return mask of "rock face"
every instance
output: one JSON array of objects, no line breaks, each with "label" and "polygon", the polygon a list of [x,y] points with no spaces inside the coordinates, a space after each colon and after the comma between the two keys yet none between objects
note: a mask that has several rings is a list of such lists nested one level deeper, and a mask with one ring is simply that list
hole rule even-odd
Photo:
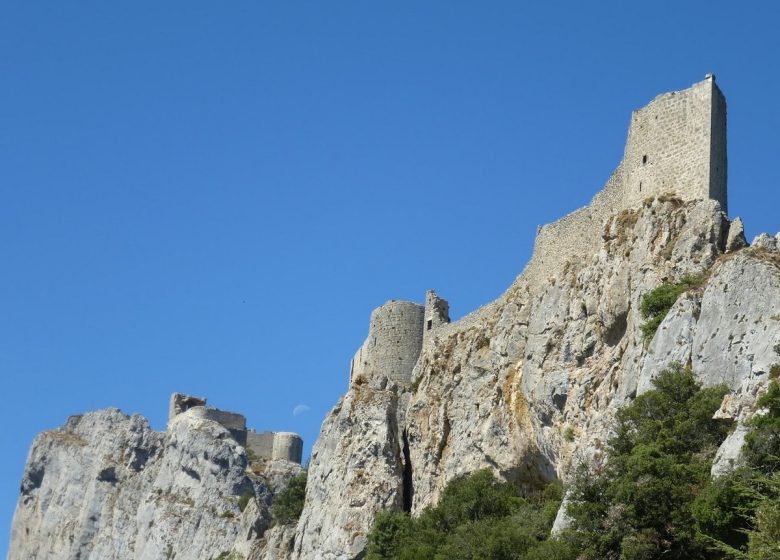
[{"label": "rock face", "polygon": [[[538,230],[533,259],[502,297],[451,324],[447,302],[429,291],[424,305],[392,300],[372,313],[368,336],[351,363],[349,389],[326,418],[312,453],[304,509],[297,526],[269,527],[270,488],[281,488],[301,466],[273,462],[257,472],[247,471],[246,451],[214,415],[196,414],[206,402],[182,403],[164,435],[151,431],[143,419],[107,410],[72,419],[61,429],[39,435],[30,454],[14,523],[11,558],[167,558],[210,558],[229,550],[251,560],[345,560],[362,557],[375,514],[387,508],[417,513],[436,503],[444,486],[458,476],[486,467],[502,478],[528,485],[567,477],[577,462],[599,459],[609,438],[615,411],[652,386],[652,379],[673,361],[689,364],[704,385],[727,384],[730,390],[717,415],[735,421],[735,429],[718,452],[712,475],[719,476],[735,466],[756,399],[765,388],[770,367],[780,360],[774,349],[780,341],[780,236],[761,235],[747,248],[741,220],[726,217],[725,100],[711,77],[687,90],[663,95],[633,114],[624,159],[590,205]],[[643,339],[641,297],[664,282],[680,280],[684,275],[700,275],[698,286],[680,297],[649,342]],[[241,513],[237,499],[248,490],[256,496]],[[258,435],[257,450],[270,445]],[[555,527],[567,523],[561,512]]]},{"label": "rock face", "polygon": [[[171,558],[200,560],[236,550],[248,553],[265,545],[262,536],[270,520],[269,508],[272,498],[267,479],[273,474],[279,490],[302,468],[295,463],[269,464],[258,476],[248,472],[246,453],[225,427],[190,411],[176,415],[165,434],[151,430],[147,421],[138,415],[128,416],[115,409],[108,409],[70,418],[62,428],[40,434],[34,442],[24,471],[21,494],[14,519],[9,560],[48,559],[151,559]],[[251,498],[242,513],[239,503],[244,494]]]},{"label": "rock face", "polygon": [[[747,249],[741,220],[729,221],[725,213],[725,102],[711,78],[686,91],[663,95],[633,116],[624,159],[591,205],[539,230],[532,261],[502,297],[456,322],[428,322],[424,313],[422,347],[406,339],[416,363],[409,378],[394,365],[353,363],[350,389],[326,420],[312,459],[306,505],[297,529],[294,559],[357,559],[376,512],[383,508],[405,509],[414,514],[435,503],[447,481],[486,466],[502,477],[529,485],[566,477],[576,463],[600,458],[609,437],[615,411],[651,386],[652,377],[674,360],[690,364],[705,385],[726,382],[733,391],[720,413],[743,423],[761,390],[774,345],[780,338],[780,322],[772,318],[778,304],[776,238],[761,236],[758,249]],[[703,275],[701,288],[680,298],[648,346],[644,340],[639,309],[642,296],[666,281],[677,281],[685,275]],[[374,316],[362,351],[384,356],[403,351],[401,346],[384,347]],[[727,469],[738,456],[740,427],[719,453],[719,469]],[[412,324],[404,333],[418,333]],[[766,294],[755,300],[754,291]]]}]

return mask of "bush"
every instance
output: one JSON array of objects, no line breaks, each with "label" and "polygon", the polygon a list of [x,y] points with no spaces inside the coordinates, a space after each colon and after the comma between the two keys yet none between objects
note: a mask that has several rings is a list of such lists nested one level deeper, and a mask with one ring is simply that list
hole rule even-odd
[{"label": "bush", "polygon": [[243,513],[247,506],[249,502],[255,495],[253,490],[245,490],[239,498],[238,503],[239,510]]},{"label": "bush", "polygon": [[[567,544],[545,544],[562,496],[562,488],[556,484],[548,485],[543,492],[524,495],[513,485],[497,480],[489,470],[483,470],[450,482],[444,490],[438,506],[425,509],[417,520],[402,512],[383,512],[379,514],[368,537],[367,560],[392,559],[408,560],[419,559],[454,560],[478,559],[493,560],[519,560],[528,558],[566,560],[574,559],[573,552]],[[526,556],[544,545],[542,555]]]},{"label": "bush", "polygon": [[745,438],[745,445],[743,449],[744,458],[750,466],[764,474],[770,474],[780,469],[780,384],[776,381],[771,381],[766,393],[759,398],[757,402],[758,407],[766,411],[762,414],[756,414],[750,424],[752,429]]},{"label": "bush", "polygon": [[273,502],[271,509],[272,516],[275,521],[280,524],[287,524],[295,522],[299,519],[303,509],[305,497],[307,480],[307,472],[303,471],[302,473],[292,478],[287,487],[275,496]]},{"label": "bush", "polygon": [[690,369],[676,364],[661,373],[654,382],[655,389],[637,397],[631,405],[618,411],[615,435],[609,442],[607,464],[599,470],[583,468],[577,473],[568,510],[575,522],[569,536],[576,544],[583,559],[615,558],[639,560],[657,558],[688,560],[709,558],[706,545],[695,529],[692,505],[699,489],[708,484],[710,466],[715,451],[727,434],[727,424],[711,419],[727,390],[724,386],[703,389],[697,384]]},{"label": "bush", "polygon": [[703,276],[684,275],[678,283],[665,283],[644,295],[640,305],[640,313],[646,321],[641,327],[645,342],[649,342],[653,337],[659,326],[681,294],[690,289],[700,286],[703,281]]}]

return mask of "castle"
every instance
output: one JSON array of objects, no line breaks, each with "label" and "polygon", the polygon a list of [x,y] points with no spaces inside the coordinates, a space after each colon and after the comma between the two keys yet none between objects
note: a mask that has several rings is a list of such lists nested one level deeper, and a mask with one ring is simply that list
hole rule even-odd
[{"label": "castle", "polygon": [[[588,205],[538,229],[532,258],[521,275],[527,285],[537,286],[560,274],[567,263],[593,254],[601,244],[602,226],[606,219],[622,211],[634,211],[650,198],[667,195],[686,201],[713,199],[718,202],[723,212],[727,212],[726,102],[711,73],[704,80],[684,90],[659,95],[646,106],[632,113],[623,159],[609,178],[605,186]],[[422,347],[435,329],[450,322],[448,303],[429,290],[425,305],[405,301],[391,300],[372,312],[368,337],[351,362],[350,383],[360,382],[380,372],[399,384],[409,384]],[[469,315],[458,322],[469,321]]]},{"label": "castle", "polygon": [[[704,80],[684,90],[663,94],[632,113],[623,159],[590,204],[538,229],[533,255],[521,276],[528,285],[539,285],[560,274],[567,262],[592,254],[601,244],[602,225],[606,219],[622,211],[631,211],[641,206],[649,198],[670,194],[683,201],[711,199],[718,202],[723,212],[727,212],[726,102],[711,73]],[[432,291],[427,291],[425,305],[407,301],[392,300],[372,311],[368,337],[352,359],[350,370],[350,385],[365,382],[381,374],[398,384],[409,385],[423,347],[439,329],[450,323],[448,302]],[[260,459],[284,459],[301,463],[302,440],[297,434],[285,432],[257,432],[246,429],[246,420],[242,415],[205,407],[205,400],[176,393],[172,396],[169,419],[184,411],[217,421],[229,430],[237,440]]]},{"label": "castle", "polygon": [[601,226],[608,217],[623,211],[637,209],[646,199],[670,194],[684,201],[712,199],[718,201],[723,212],[727,212],[726,102],[711,73],[705,79],[685,90],[661,94],[646,106],[632,113],[623,159],[608,180],[606,185],[592,200],[590,204],[565,216],[557,221],[539,228],[534,245],[533,256],[523,273],[530,285],[536,285],[559,273],[566,262],[592,254],[600,244]]},{"label": "castle", "polygon": [[435,328],[450,322],[448,302],[431,290],[426,293],[426,304],[422,305],[407,301],[392,300],[371,312],[369,335],[352,360],[350,370],[350,384],[373,377],[379,371],[397,383],[407,384],[411,381],[413,369],[421,352],[424,343]]},{"label": "castle", "polygon": [[272,432],[268,431],[259,433],[246,427],[246,419],[243,415],[206,406],[206,399],[178,393],[173,393],[170,400],[168,420],[169,424],[176,416],[185,413],[189,415],[214,421],[226,428],[237,442],[246,448],[249,456],[253,459],[266,461],[271,460],[284,460],[300,464],[302,459],[303,441],[298,434],[290,432]]}]

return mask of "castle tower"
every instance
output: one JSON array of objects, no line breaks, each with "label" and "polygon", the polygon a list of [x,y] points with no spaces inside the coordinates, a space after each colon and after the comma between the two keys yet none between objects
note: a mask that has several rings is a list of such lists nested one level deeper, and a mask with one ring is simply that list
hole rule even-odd
[{"label": "castle tower", "polygon": [[450,323],[449,310],[449,305],[447,301],[439,297],[434,290],[428,290],[426,294],[425,313],[425,332],[430,331],[440,325]]},{"label": "castle tower", "polygon": [[412,372],[422,349],[425,306],[406,301],[391,300],[372,312],[368,337],[352,359],[350,378],[351,383],[361,380],[366,381],[378,375],[384,375],[396,382],[406,384],[410,382]]},{"label": "castle tower", "polygon": [[646,106],[633,112],[622,165],[624,195],[622,207],[635,207],[648,197],[671,193],[684,200],[711,199],[719,201],[723,210],[727,211],[726,105],[725,98],[716,84],[714,75],[708,74],[704,80],[685,90],[660,95]]}]

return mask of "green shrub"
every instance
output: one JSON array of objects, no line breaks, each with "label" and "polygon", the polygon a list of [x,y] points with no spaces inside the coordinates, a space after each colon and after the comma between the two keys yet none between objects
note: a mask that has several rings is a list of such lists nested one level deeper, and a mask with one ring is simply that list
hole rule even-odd
[{"label": "green shrub", "polygon": [[[574,552],[568,544],[547,544],[549,532],[562,498],[562,487],[558,484],[548,485],[542,492],[524,495],[514,485],[497,480],[489,470],[482,470],[450,482],[444,490],[438,506],[425,509],[417,520],[402,512],[383,512],[378,515],[368,537],[367,560],[391,559],[408,560],[426,559],[445,560],[475,559],[496,560],[516,560],[535,559],[574,560]],[[526,555],[538,549],[542,552],[532,556]]]},{"label": "green shrub", "polygon": [[690,369],[676,364],[661,373],[654,382],[655,389],[636,398],[632,404],[617,412],[615,434],[608,444],[608,460],[601,469],[583,467],[576,475],[568,512],[574,518],[573,529],[569,534],[584,559],[620,558],[637,560],[658,558],[688,560],[709,558],[706,543],[696,531],[692,505],[698,490],[708,483],[711,463],[715,451],[727,434],[728,425],[711,419],[727,390],[724,386],[703,389],[697,384]]},{"label": "green shrub", "polygon": [[767,475],[780,470],[780,384],[776,381],[772,381],[767,390],[757,401],[757,407],[765,409],[765,413],[755,415],[750,424],[751,430],[746,437],[743,452],[744,457],[748,464],[757,470]]},{"label": "green shrub", "polygon": [[291,479],[287,487],[276,495],[274,498],[271,510],[274,521],[280,524],[287,524],[295,522],[299,519],[303,509],[305,497],[307,480],[307,471],[303,472]]},{"label": "green shrub", "polygon": [[749,542],[749,560],[776,560],[780,555],[780,473],[775,473],[770,477],[765,479],[766,487],[757,500],[754,518],[754,527],[748,532]]},{"label": "green shrub", "polygon": [[243,492],[239,498],[238,503],[239,510],[243,513],[247,506],[249,502],[255,495],[253,489],[248,489]]},{"label": "green shrub", "polygon": [[702,275],[684,275],[678,283],[665,283],[644,295],[640,304],[640,313],[646,321],[641,327],[645,342],[649,342],[653,337],[659,326],[681,294],[690,289],[700,286],[704,280]]}]

